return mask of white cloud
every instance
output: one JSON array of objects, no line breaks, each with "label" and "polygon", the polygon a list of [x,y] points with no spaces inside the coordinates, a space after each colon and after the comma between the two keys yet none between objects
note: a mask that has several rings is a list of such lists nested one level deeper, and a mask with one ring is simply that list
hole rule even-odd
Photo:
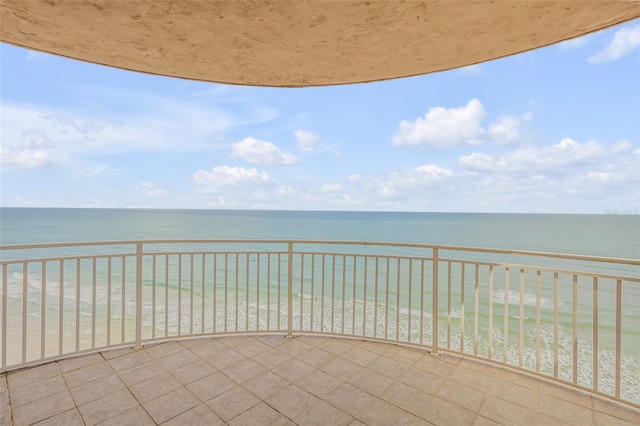
[{"label": "white cloud", "polygon": [[34,150],[30,149],[20,149],[16,150],[6,149],[0,149],[0,163],[5,166],[9,167],[24,168],[37,168],[48,167],[56,164],[57,160],[47,151],[38,149]]},{"label": "white cloud", "polygon": [[472,143],[484,133],[481,122],[485,114],[485,109],[481,102],[474,98],[463,107],[455,108],[434,107],[429,109],[424,118],[419,117],[414,122],[402,120],[398,129],[393,137],[392,144],[398,146],[426,144],[437,146],[452,146]]},{"label": "white cloud", "polygon": [[562,50],[575,50],[584,47],[589,42],[590,36],[586,36],[578,37],[571,39],[565,41],[558,44],[557,47]]},{"label": "white cloud", "polygon": [[169,193],[166,189],[162,188],[156,184],[147,181],[143,181],[140,185],[140,189],[144,194],[145,197],[152,198],[160,198],[165,197],[169,195]]},{"label": "white cloud", "polygon": [[309,131],[301,130],[297,130],[295,134],[297,142],[297,147],[300,151],[307,152],[311,152],[315,150],[317,142],[319,141],[319,135],[316,134]]},{"label": "white cloud", "polygon": [[299,161],[293,154],[283,152],[273,143],[260,140],[248,136],[241,141],[232,144],[232,156],[241,158],[252,164],[279,165],[288,165],[295,164]]},{"label": "white cloud", "polygon": [[633,28],[622,28],[616,32],[612,41],[607,47],[588,58],[588,62],[594,64],[598,63],[615,61],[629,54],[640,46],[640,25]]},{"label": "white cloud", "polygon": [[459,164],[461,168],[473,171],[490,171],[513,172],[540,170],[556,170],[560,168],[581,165],[587,162],[594,161],[604,158],[611,152],[615,152],[616,145],[610,150],[595,141],[589,141],[581,144],[569,138],[565,138],[557,144],[547,147],[538,148],[530,147],[523,147],[500,155],[490,155],[478,152],[459,157]]},{"label": "white cloud", "polygon": [[321,185],[320,190],[320,192],[327,193],[336,193],[344,191],[343,185],[339,184],[333,183],[331,184],[325,184]]},{"label": "white cloud", "polygon": [[216,192],[228,187],[235,188],[246,186],[251,187],[271,185],[273,180],[268,173],[251,168],[224,166],[213,167],[212,171],[198,170],[192,176],[193,182],[200,186],[201,191],[206,192]]},{"label": "white cloud", "polygon": [[531,121],[532,117],[532,113],[528,112],[519,116],[505,115],[500,116],[496,122],[489,125],[489,134],[494,141],[506,143],[511,143],[517,141],[520,135],[519,130],[522,123],[525,122]]}]

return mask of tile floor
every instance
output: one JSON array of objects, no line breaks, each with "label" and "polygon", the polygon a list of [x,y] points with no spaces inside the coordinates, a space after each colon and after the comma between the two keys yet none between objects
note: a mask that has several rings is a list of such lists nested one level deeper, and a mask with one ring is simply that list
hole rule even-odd
[{"label": "tile floor", "polygon": [[396,424],[471,425],[589,425],[640,425],[640,411],[524,375],[481,363],[446,355],[437,357],[420,350],[382,343],[312,336],[287,339],[281,336],[280,335],[207,338],[160,343],[138,350],[120,349],[54,362],[41,366],[0,375],[0,425],[215,425],[219,424],[240,425],[391,425]]}]

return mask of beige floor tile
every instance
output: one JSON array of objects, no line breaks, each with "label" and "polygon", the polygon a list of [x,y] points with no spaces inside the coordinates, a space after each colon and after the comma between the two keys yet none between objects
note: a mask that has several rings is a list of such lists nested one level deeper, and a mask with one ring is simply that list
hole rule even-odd
[{"label": "beige floor tile", "polygon": [[379,426],[398,425],[428,425],[426,421],[415,416],[385,401],[376,398],[372,403],[368,405],[358,417],[359,420],[368,425],[373,426],[381,425]]},{"label": "beige floor tile", "polygon": [[11,404],[14,409],[21,406],[46,397],[67,390],[64,380],[59,376],[53,376],[16,389],[11,391]]},{"label": "beige floor tile", "polygon": [[594,411],[601,412],[633,423],[640,424],[640,409],[634,409],[615,402],[598,397],[594,397],[593,400]]},{"label": "beige floor tile", "polygon": [[305,343],[310,345],[316,347],[324,343],[331,338],[327,337],[315,335],[303,335],[298,338]]},{"label": "beige floor tile", "polygon": [[288,418],[292,419],[305,410],[312,404],[319,400],[318,398],[295,385],[291,385],[264,401]]},{"label": "beige floor tile", "polygon": [[479,412],[480,415],[503,425],[531,425],[534,419],[534,413],[533,409],[528,409],[489,395],[485,400]]},{"label": "beige floor tile", "polygon": [[324,401],[321,400],[314,403],[305,410],[297,415],[293,420],[300,425],[318,426],[333,425],[331,426],[349,425],[354,419],[352,416],[336,408]]},{"label": "beige floor tile", "polygon": [[179,388],[169,393],[143,404],[143,407],[147,413],[151,416],[154,421],[159,424],[178,416],[183,413],[200,404],[200,401],[184,388]]},{"label": "beige floor tile", "polygon": [[627,426],[638,425],[638,423],[625,420],[619,418],[614,416],[596,411],[593,413],[594,425],[621,426]]},{"label": "beige floor tile", "polygon": [[176,378],[184,385],[191,383],[216,372],[217,370],[209,364],[199,358],[197,361],[193,362],[172,370],[171,374]]},{"label": "beige floor tile", "polygon": [[4,392],[0,392],[0,412],[6,411],[10,409],[9,398],[8,393],[9,392],[5,391]]},{"label": "beige floor tile", "polygon": [[342,358],[338,357],[321,367],[320,366],[320,370],[328,373],[342,380],[348,380],[364,368]]},{"label": "beige floor tile", "polygon": [[161,358],[184,349],[184,348],[179,342],[175,341],[170,341],[157,344],[152,344],[146,347],[145,350],[147,354],[156,359]]},{"label": "beige floor tile", "polygon": [[166,372],[166,369],[156,361],[152,361],[121,371],[118,373],[122,380],[127,386],[131,386],[157,376]]},{"label": "beige floor tile", "polygon": [[11,410],[3,410],[5,411],[0,411],[0,425],[3,425],[12,426],[12,414]]},{"label": "beige floor tile", "polygon": [[258,340],[248,339],[247,342],[241,344],[234,347],[234,350],[240,353],[246,357],[250,358],[260,353],[268,350],[271,347],[261,342]]},{"label": "beige floor tile", "polygon": [[392,384],[395,381],[390,378],[368,369],[365,368],[361,370],[348,380],[349,383],[375,396],[381,397]]},{"label": "beige floor tile", "polygon": [[251,425],[270,426],[287,426],[294,425],[293,422],[275,410],[264,403],[260,403],[240,415],[229,422],[230,426],[247,426]]},{"label": "beige floor tile", "polygon": [[260,336],[257,340],[268,345],[273,348],[285,343],[287,339],[283,336],[278,334],[267,334],[269,335]]},{"label": "beige floor tile", "polygon": [[267,370],[259,364],[249,359],[245,359],[239,363],[226,368],[221,372],[239,384],[243,383],[265,372]]},{"label": "beige floor tile", "polygon": [[500,367],[489,363],[474,359],[468,358],[464,358],[459,362],[459,367],[461,367],[479,372],[492,377],[495,377]]},{"label": "beige floor tile", "polygon": [[274,372],[284,378],[292,382],[295,382],[303,377],[308,375],[314,372],[316,369],[296,359],[293,360],[277,367],[272,370]]},{"label": "beige floor tile", "polygon": [[562,422],[559,420],[545,415],[538,412],[535,412],[534,419],[532,425],[535,426],[567,426],[567,423]]},{"label": "beige floor tile", "polygon": [[382,342],[370,341],[366,340],[357,341],[357,346],[363,349],[365,349],[378,354],[379,355],[383,355],[388,349],[389,345]]},{"label": "beige floor tile", "polygon": [[[68,391],[64,391],[58,393],[11,410],[13,419],[15,425],[29,425],[47,419],[56,415],[72,409],[75,407],[71,396]],[[11,383],[10,390],[11,392]]]},{"label": "beige floor tile", "polygon": [[293,357],[297,357],[314,347],[298,339],[288,339],[286,342],[278,346],[277,349],[282,352],[288,355]]},{"label": "beige floor tile", "polygon": [[222,370],[228,367],[236,364],[246,359],[246,357],[232,349],[228,348],[220,351],[209,357],[203,359],[208,363],[218,370]]},{"label": "beige floor tile", "polygon": [[334,355],[319,348],[315,347],[308,351],[301,357],[299,359],[304,362],[315,368],[319,368],[335,359],[335,355]]},{"label": "beige floor tile", "polygon": [[514,383],[505,381],[500,379],[495,379],[492,384],[488,393],[494,396],[529,409],[537,406],[539,393],[533,390]]},{"label": "beige floor tile", "polygon": [[501,424],[493,421],[481,416],[477,416],[474,422],[473,421],[473,426],[501,426]]},{"label": "beige floor tile", "polygon": [[[457,366],[449,376],[449,379],[476,389],[484,391],[490,389],[495,379],[494,375],[489,375],[479,371],[462,367],[463,366]],[[509,383],[511,382],[506,382],[502,381],[502,383]]]},{"label": "beige floor tile", "polygon": [[114,349],[110,349],[100,352],[100,353],[105,360],[109,360],[125,355],[129,354],[138,350],[139,349],[135,349],[130,346]]},{"label": "beige floor tile", "polygon": [[132,352],[116,358],[114,358],[108,361],[112,368],[117,372],[119,372],[130,368],[147,362],[153,359],[144,349],[139,349]]},{"label": "beige floor tile", "polygon": [[124,384],[116,373],[112,373],[111,375],[105,376],[91,382],[71,388],[70,391],[77,406],[83,405],[96,399],[101,398],[110,394],[126,388]]},{"label": "beige floor tile", "polygon": [[566,423],[578,426],[579,425],[591,424],[593,421],[592,410],[585,410],[584,407],[567,402],[545,394],[540,394],[538,408],[538,412],[545,415],[562,421]]},{"label": "beige floor tile", "polygon": [[256,355],[251,359],[261,365],[270,370],[275,368],[285,363],[290,362],[293,358],[275,349],[270,349],[270,350],[260,353]]},{"label": "beige floor tile", "polygon": [[450,425],[454,426],[463,425],[471,425],[475,420],[476,414],[455,405],[440,398],[434,397],[427,406],[426,420],[435,425]]},{"label": "beige floor tile", "polygon": [[302,378],[296,382],[297,385],[314,395],[320,398],[323,398],[329,395],[332,391],[343,383],[342,381],[324,372],[317,370],[312,373]]},{"label": "beige floor tile", "polygon": [[246,343],[248,339],[251,339],[251,337],[241,336],[228,336],[221,339],[220,338],[220,342],[230,348],[234,348],[239,345]]},{"label": "beige floor tile", "polygon": [[440,398],[466,409],[475,412],[480,409],[485,397],[485,393],[450,380],[445,380],[440,386],[436,394]]},{"label": "beige floor tile", "polygon": [[226,391],[236,386],[236,383],[220,372],[217,372],[213,374],[196,381],[186,386],[186,388],[202,401],[205,402]]},{"label": "beige floor tile", "polygon": [[141,406],[136,406],[113,417],[98,425],[102,426],[155,426],[156,424]]},{"label": "beige floor tile", "polygon": [[278,392],[288,386],[291,383],[278,375],[270,371],[268,371],[242,384],[244,388],[259,398],[263,400]]},{"label": "beige floor tile", "polygon": [[184,366],[200,360],[198,356],[186,349],[170,354],[157,360],[163,367],[170,371]]},{"label": "beige floor tile", "polygon": [[78,411],[75,408],[59,414],[37,423],[34,425],[41,426],[85,426]]},{"label": "beige floor tile", "polygon": [[44,379],[59,375],[59,371],[56,363],[50,363],[35,367],[8,373],[7,376],[8,388],[12,390]]},{"label": "beige floor tile", "polygon": [[101,362],[95,364],[83,367],[79,369],[68,372],[63,375],[64,380],[70,388],[82,385],[113,374],[115,372],[107,362]]},{"label": "beige floor tile", "polygon": [[428,353],[423,349],[408,347],[403,347],[395,345],[384,345],[388,347],[384,351],[383,355],[394,360],[401,362],[409,366],[413,366],[417,361]]},{"label": "beige floor tile", "polygon": [[223,420],[227,422],[249,409],[260,402],[260,400],[243,388],[239,386],[237,386],[210,400],[206,404],[213,412]]},{"label": "beige floor tile", "polygon": [[502,368],[497,371],[496,377],[503,380],[512,382],[531,389],[536,391],[540,390],[542,382],[541,380],[533,376],[531,376],[514,371]]},{"label": "beige floor tile", "polygon": [[164,373],[160,375],[132,386],[129,389],[139,402],[143,404],[182,387],[180,383],[169,373]]},{"label": "beige floor tile", "polygon": [[[179,341],[179,344],[185,348],[190,349],[198,346],[209,341],[214,340],[210,337],[200,337],[196,338],[184,338]],[[194,333],[197,333],[197,330],[194,329]]]},{"label": "beige floor tile", "polygon": [[427,408],[432,396],[424,392],[422,392],[412,387],[396,381],[387,391],[383,396],[386,401],[416,416],[426,419],[427,415]]},{"label": "beige floor tile", "polygon": [[545,394],[564,400],[573,404],[579,405],[589,409],[593,409],[592,397],[586,393],[570,387],[558,384],[545,382],[543,383],[540,391]]},{"label": "beige floor tile", "polygon": [[7,392],[8,388],[7,382],[6,373],[1,373],[0,376],[0,393]]},{"label": "beige floor tile", "polygon": [[404,373],[410,367],[405,364],[395,360],[389,358],[385,356],[380,356],[368,364],[367,367],[381,374],[392,378],[396,378]]},{"label": "beige floor tile", "polygon": [[80,406],[79,410],[84,422],[88,425],[94,425],[105,421],[125,411],[138,406],[138,402],[131,394],[128,389],[124,389]]},{"label": "beige floor tile", "polygon": [[59,368],[61,372],[65,373],[71,371],[90,365],[100,362],[104,362],[104,359],[101,354],[97,353],[95,354],[85,355],[73,358],[69,358],[57,362]]},{"label": "beige floor tile", "polygon": [[325,400],[339,409],[356,418],[369,404],[373,402],[376,398],[370,394],[354,386],[347,383],[343,383],[327,396]]},{"label": "beige floor tile", "polygon": [[190,351],[204,359],[213,356],[218,353],[224,350],[228,349],[228,347],[217,340],[213,339],[208,339],[200,345],[190,348]]},{"label": "beige floor tile", "polygon": [[337,356],[341,355],[353,348],[357,343],[356,341],[347,340],[345,339],[330,338],[325,342],[318,346],[319,348],[324,350]]},{"label": "beige floor tile", "polygon": [[455,367],[452,363],[446,361],[436,355],[427,354],[415,362],[414,367],[422,370],[432,374],[447,378],[454,371]]},{"label": "beige floor tile", "polygon": [[354,347],[343,354],[342,353],[342,358],[350,361],[358,365],[362,366],[366,366],[372,362],[380,356],[379,354],[369,351],[358,346]]},{"label": "beige floor tile", "polygon": [[210,410],[210,409],[203,405],[199,405],[164,423],[163,426],[215,426],[224,424],[224,422]]}]

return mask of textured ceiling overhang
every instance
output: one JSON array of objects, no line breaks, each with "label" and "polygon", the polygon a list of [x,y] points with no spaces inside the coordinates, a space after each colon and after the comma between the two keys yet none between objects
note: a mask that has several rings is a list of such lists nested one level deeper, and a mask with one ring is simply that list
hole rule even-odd
[{"label": "textured ceiling overhang", "polygon": [[195,1],[185,0],[163,1],[134,0],[123,1],[1,0],[0,33],[2,42],[68,57],[130,70],[196,80],[247,85],[297,87],[367,82],[430,73],[469,65],[545,46],[640,17],[640,1],[394,1]]}]

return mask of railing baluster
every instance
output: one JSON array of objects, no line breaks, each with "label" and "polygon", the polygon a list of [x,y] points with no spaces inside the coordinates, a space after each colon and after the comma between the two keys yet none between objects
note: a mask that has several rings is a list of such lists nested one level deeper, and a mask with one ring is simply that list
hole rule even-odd
[{"label": "railing baluster", "polygon": [[398,256],[397,260],[396,281],[396,341],[400,341],[400,310],[401,312],[400,303],[400,296],[401,292],[400,288],[401,274],[401,260]]},{"label": "railing baluster", "polygon": [[262,329],[261,327],[260,306],[260,279],[261,275],[260,273],[261,257],[261,253],[256,253],[256,266],[257,264],[256,271],[256,330],[258,331]]},{"label": "railing baluster", "polygon": [[249,331],[249,292],[250,270],[250,259],[251,253],[246,253],[245,256],[246,261],[245,270],[245,311],[246,315],[245,322],[245,331]]},{"label": "railing baluster", "polygon": [[6,368],[7,364],[7,330],[8,314],[7,310],[8,300],[8,265],[2,265],[2,328],[1,345],[0,349],[2,361],[1,365],[2,369]]},{"label": "railing baluster", "polygon": [[541,271],[537,269],[536,280],[536,371],[539,372],[540,370],[540,339],[541,305]]},{"label": "railing baluster", "polygon": [[212,282],[213,287],[212,292],[213,290],[212,323],[212,332],[215,334],[217,330],[217,276],[218,272],[217,267],[217,257],[218,257],[217,253],[212,253],[213,261],[213,272],[212,270],[213,278],[213,284]]},{"label": "railing baluster", "polygon": [[432,351],[438,354],[439,352],[439,305],[438,301],[439,293],[439,248],[433,248],[432,258],[433,256],[432,273],[432,281],[433,307],[432,328],[433,326],[432,335]]},{"label": "railing baluster", "polygon": [[22,277],[22,331],[22,353],[21,351],[22,359],[22,363],[26,363],[27,349],[27,345],[28,311],[28,307],[27,303],[28,299],[28,265],[26,261],[22,263],[23,268]]},{"label": "railing baluster", "polygon": [[509,321],[509,307],[510,299],[509,288],[510,270],[507,266],[505,269],[504,284],[504,302],[503,325],[503,362],[507,363],[508,357]]},{"label": "railing baluster", "polygon": [[413,266],[413,258],[409,258],[409,266],[408,289],[408,321],[407,332],[408,338],[407,340],[410,344],[412,341],[412,321],[413,317],[412,302],[412,288]]},{"label": "railing baluster", "polygon": [[598,379],[599,356],[598,333],[599,322],[598,319],[598,278],[593,276],[593,286],[592,290],[593,304],[593,371],[593,389],[598,392]]},{"label": "railing baluster", "polygon": [[[47,273],[46,262],[42,260],[41,265],[41,325],[40,323],[41,333],[40,339],[41,345],[41,351],[40,355],[42,359],[45,357],[46,338],[45,328],[46,330],[46,325],[47,283]],[[94,317],[94,323],[93,334],[95,337],[95,314]],[[95,301],[94,304],[95,307]]]},{"label": "railing baluster", "polygon": [[182,335],[182,279],[183,275],[182,273],[183,259],[183,255],[179,253],[178,258],[178,272],[177,305],[178,303],[177,310],[177,334],[178,336]]},{"label": "railing baluster", "polygon": [[300,266],[301,264],[300,273],[300,298],[299,296],[300,304],[300,315],[299,328],[301,332],[303,329],[303,316],[304,294],[304,262],[305,264],[304,254],[300,254]]},{"label": "railing baluster", "polygon": [[420,286],[421,290],[420,305],[420,345],[424,344],[424,298],[425,294],[424,290],[425,276],[425,260],[421,258],[421,282]]},{"label": "railing baluster", "polygon": [[494,266],[490,264],[489,269],[489,289],[488,312],[489,310],[488,319],[488,358],[493,361],[493,349],[492,345],[493,339],[493,270]]},{"label": "railing baluster", "polygon": [[558,274],[556,271],[554,274],[554,311],[554,339],[553,343],[554,353],[553,355],[554,377],[558,379],[558,313],[559,315],[558,308],[559,301],[558,288]]},{"label": "railing baluster", "polygon": [[138,242],[136,245],[136,341],[135,345],[138,349],[142,347],[142,310],[143,302],[142,298],[143,292],[143,244]]},{"label": "railing baluster", "polygon": [[91,347],[92,349],[96,347],[96,304],[97,294],[96,296],[97,288],[97,259],[94,257],[92,260],[92,320],[92,324]]},{"label": "railing baluster", "polygon": [[75,349],[78,353],[80,346],[80,307],[81,285],[81,262],[80,258],[76,258],[76,280],[75,319]]},{"label": "railing baluster", "polygon": [[278,306],[277,317],[277,330],[281,330],[282,325],[281,324],[281,268],[281,255],[282,254],[278,253],[278,266],[277,270],[278,274],[277,293],[277,302]]},{"label": "railing baluster", "polygon": [[206,272],[206,258],[204,252],[201,255],[201,313],[200,318],[201,324],[201,334],[205,334],[205,324],[206,320],[205,315],[205,304],[206,292],[205,288]]},{"label": "railing baluster", "polygon": [[194,319],[194,255],[192,252],[189,257],[190,267],[189,273],[190,277],[190,291],[189,312],[189,335],[193,335]]},{"label": "railing baluster", "polygon": [[452,262],[447,261],[447,349],[451,349],[451,291],[452,269]]},{"label": "railing baluster", "polygon": [[575,385],[578,381],[578,305],[578,295],[577,276],[575,273],[573,276],[573,299],[572,303],[573,307],[572,318],[573,331],[572,336],[572,345],[573,365],[572,380]]},{"label": "railing baluster", "polygon": [[523,367],[524,336],[524,294],[525,274],[525,270],[520,268],[520,309],[519,334],[519,367]]},{"label": "railing baluster", "polygon": [[165,325],[164,326],[164,337],[168,337],[169,327],[168,323],[169,315],[169,283],[170,279],[169,272],[169,256],[168,253],[165,257],[165,282],[164,293],[165,297],[164,302],[165,302],[164,321]]},{"label": "railing baluster", "polygon": [[315,293],[315,261],[316,255],[312,253],[311,258],[311,282],[310,317],[310,331],[313,332],[315,319],[314,315]]},{"label": "railing baluster", "polygon": [[465,272],[466,266],[463,261],[461,264],[461,291],[460,298],[461,296],[460,321],[460,352],[464,354],[465,332]]},{"label": "railing baluster", "polygon": [[238,310],[239,304],[239,274],[240,262],[239,253],[236,253],[235,258],[235,310],[234,308],[235,314],[235,332],[239,332],[239,314]]},{"label": "railing baluster", "polygon": [[368,256],[364,256],[364,269],[363,274],[364,272],[363,281],[363,307],[362,336],[367,336],[366,328],[367,320],[367,298],[368,276]]},{"label": "railing baluster", "polygon": [[326,258],[325,254],[322,254],[322,263],[321,286],[321,310],[320,331],[323,332],[325,331],[324,324],[325,298],[325,278],[326,262]]},{"label": "railing baluster", "polygon": [[293,243],[289,241],[288,246],[288,307],[287,312],[288,316],[287,331],[287,337],[293,337]]},{"label": "railing baluster", "polygon": [[356,298],[357,292],[356,288],[357,276],[357,258],[354,254],[353,259],[353,276],[352,305],[352,326],[351,324],[352,335],[355,335],[356,325]]},{"label": "railing baluster", "polygon": [[473,353],[476,356],[478,352],[479,330],[479,266],[476,262],[475,269],[474,296],[475,296],[474,307],[474,330]]},{"label": "railing baluster", "polygon": [[389,297],[390,275],[390,259],[391,258],[387,257],[386,268],[386,276],[385,299],[385,339],[388,339],[388,333],[389,311]]},{"label": "railing baluster", "polygon": [[121,255],[121,262],[122,260],[121,269],[122,274],[121,277],[121,338],[120,343],[124,343],[126,340],[125,336],[126,314],[126,290],[125,292],[126,286],[126,257]]},{"label": "railing baluster", "polygon": [[152,311],[152,321],[151,336],[154,340],[156,336],[156,307],[157,299],[156,295],[157,277],[156,269],[157,265],[157,257],[155,253],[152,256],[152,307],[151,305]]},{"label": "railing baluster", "polygon": [[379,281],[379,257],[375,256],[375,280],[374,313],[374,337],[378,338],[377,334],[378,312],[378,303]]},{"label": "railing baluster", "polygon": [[332,280],[331,303],[331,332],[335,334],[335,327],[334,329],[335,319],[335,315],[334,311],[335,303],[335,273],[336,268],[335,255],[333,255],[332,258]]},{"label": "railing baluster", "polygon": [[268,254],[267,257],[267,330],[271,330],[271,310],[270,306],[271,296],[271,254]]},{"label": "railing baluster", "polygon": [[225,265],[224,276],[225,278],[224,283],[224,332],[226,333],[228,330],[228,268],[228,253],[224,253],[224,260]]},{"label": "railing baluster", "polygon": [[[60,275],[59,292],[60,290],[59,307],[59,340],[58,344],[59,348],[59,355],[62,355],[64,350],[64,342],[63,338],[64,334],[64,260],[60,260],[59,271]],[[3,348],[6,348],[6,341],[4,345],[3,343]],[[6,306],[6,300],[5,303]],[[6,338],[6,332],[5,335]]]},{"label": "railing baluster", "polygon": [[615,397],[620,399],[621,365],[621,335],[622,329],[621,325],[622,313],[622,282],[619,278],[616,282],[616,317],[615,358]]}]

